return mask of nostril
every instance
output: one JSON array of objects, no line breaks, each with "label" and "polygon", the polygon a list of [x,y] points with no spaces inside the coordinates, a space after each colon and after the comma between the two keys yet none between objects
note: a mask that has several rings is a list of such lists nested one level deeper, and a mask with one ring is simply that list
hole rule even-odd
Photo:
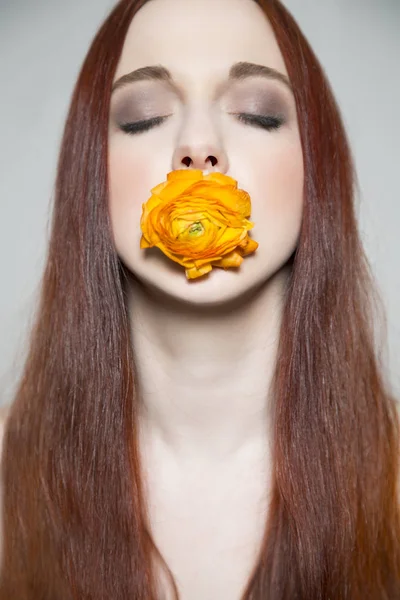
[{"label": "nostril", "polygon": [[185,157],[182,161],[185,165],[186,166],[190,166],[190,165],[192,161],[193,160],[189,157]]},{"label": "nostril", "polygon": [[210,156],[207,158],[211,160],[212,167],[213,165],[214,167],[217,162],[217,160],[214,156]]}]

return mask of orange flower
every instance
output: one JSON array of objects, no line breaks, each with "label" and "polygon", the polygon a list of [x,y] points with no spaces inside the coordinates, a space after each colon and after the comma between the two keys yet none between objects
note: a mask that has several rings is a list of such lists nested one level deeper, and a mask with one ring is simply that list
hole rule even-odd
[{"label": "orange flower", "polygon": [[231,177],[215,172],[206,175],[200,170],[176,170],[168,173],[166,181],[151,189],[152,195],[142,207],[140,248],[158,247],[166,256],[184,267],[187,279],[195,279],[211,271],[213,267],[227,268],[240,266],[244,256],[254,252],[259,244],[248,236],[248,232],[255,225],[245,217],[250,217],[251,206],[249,193],[237,188],[237,182]]}]

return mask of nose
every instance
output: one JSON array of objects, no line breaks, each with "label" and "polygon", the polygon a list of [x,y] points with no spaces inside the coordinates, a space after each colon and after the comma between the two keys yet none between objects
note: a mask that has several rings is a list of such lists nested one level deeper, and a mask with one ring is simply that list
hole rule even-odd
[{"label": "nose", "polygon": [[196,169],[221,172],[226,173],[229,168],[229,163],[226,152],[213,126],[209,121],[205,123],[204,119],[197,119],[193,118],[188,121],[186,128],[181,133],[180,143],[177,146],[173,154],[172,169]]},{"label": "nose", "polygon": [[173,163],[173,169],[183,169],[188,168],[212,171],[217,171],[222,173],[226,173],[228,169],[228,164],[225,153],[218,148],[207,146],[197,147],[187,146],[183,148],[181,147],[175,155]]}]

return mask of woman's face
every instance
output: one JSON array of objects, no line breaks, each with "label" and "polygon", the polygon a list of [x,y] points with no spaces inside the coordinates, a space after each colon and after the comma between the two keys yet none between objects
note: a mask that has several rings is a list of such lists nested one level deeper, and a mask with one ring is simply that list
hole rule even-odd
[{"label": "woman's face", "polygon": [[[265,282],[284,266],[296,248],[301,224],[303,196],[303,162],[294,97],[289,87],[282,79],[287,78],[287,71],[270,25],[259,6],[252,0],[151,0],[141,8],[132,20],[113,83],[140,68],[156,65],[168,70],[173,80],[152,79],[138,80],[116,86],[111,99],[109,142],[110,213],[116,249],[121,260],[140,281],[176,298],[195,303],[218,303],[229,300]],[[232,177],[250,195],[252,210],[250,220],[255,224],[249,235],[260,244],[254,253],[245,257],[240,267],[226,269],[214,268],[208,275],[187,281],[184,268],[166,257],[158,248],[140,249],[142,204],[151,196],[150,189],[165,181],[168,171],[187,168],[217,171]],[[229,80],[229,74],[235,64],[245,62],[263,66],[278,72],[280,79],[259,74]],[[136,122],[157,117],[166,117],[148,130],[132,134],[121,130],[121,124]],[[239,120],[238,113],[271,118],[275,128],[266,128],[256,122]]]}]

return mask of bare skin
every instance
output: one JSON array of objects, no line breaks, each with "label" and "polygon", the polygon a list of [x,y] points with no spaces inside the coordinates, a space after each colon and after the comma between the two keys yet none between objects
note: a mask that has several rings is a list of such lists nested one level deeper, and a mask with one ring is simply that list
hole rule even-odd
[{"label": "bare skin", "polygon": [[[279,81],[256,76],[225,85],[232,64],[242,60],[270,67],[287,77],[285,65],[270,25],[259,7],[250,0],[150,0],[132,19],[114,81],[140,67],[161,64],[170,70],[179,88],[178,92],[161,81],[135,82],[114,91],[111,103],[109,137],[110,212],[117,253],[133,275],[129,290],[129,308],[141,402],[140,439],[153,537],[177,581],[182,600],[232,600],[239,598],[255,560],[263,530],[269,495],[271,434],[268,408],[270,385],[275,363],[285,290],[291,270],[287,263],[297,246],[303,206],[303,160],[294,98],[290,87]],[[261,244],[253,256],[246,257],[239,269],[216,269],[200,280],[188,281],[182,269],[156,249],[144,252],[139,246],[141,210],[151,188],[164,181],[169,171],[184,168],[218,171],[234,178],[250,195],[252,203],[253,238]],[[239,121],[235,113],[284,116],[284,123],[275,131]],[[118,125],[159,116],[168,116],[161,124],[138,134],[128,135]]]}]

